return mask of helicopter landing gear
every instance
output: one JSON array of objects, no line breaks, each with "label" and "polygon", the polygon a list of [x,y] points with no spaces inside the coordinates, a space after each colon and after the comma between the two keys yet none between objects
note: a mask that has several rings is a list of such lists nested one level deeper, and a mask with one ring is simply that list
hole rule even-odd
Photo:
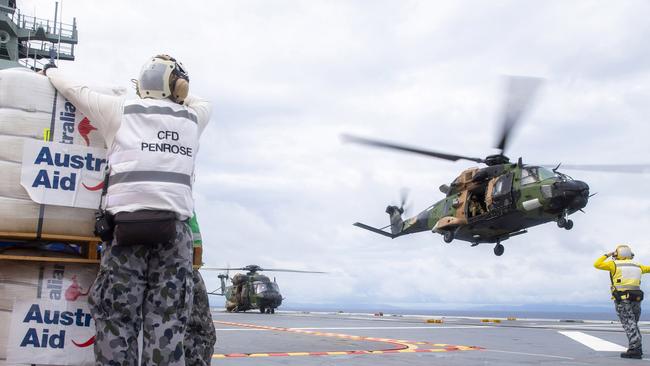
[{"label": "helicopter landing gear", "polygon": [[572,220],[571,219],[567,219],[563,217],[562,217],[558,219],[557,224],[557,225],[559,228],[563,228],[567,230],[571,230],[572,229],[574,224]]},{"label": "helicopter landing gear", "polygon": [[443,240],[447,243],[451,243],[454,239],[454,233],[451,231],[445,231],[443,235]]},{"label": "helicopter landing gear", "polygon": [[268,311],[268,313],[273,314],[275,313],[275,309],[274,308],[270,308]]},{"label": "helicopter landing gear", "polygon": [[266,308],[262,307],[260,307],[259,310],[261,314],[267,313],[266,312]]},{"label": "helicopter landing gear", "polygon": [[505,250],[504,246],[498,242],[497,243],[494,248],[494,254],[497,256],[502,256]]}]

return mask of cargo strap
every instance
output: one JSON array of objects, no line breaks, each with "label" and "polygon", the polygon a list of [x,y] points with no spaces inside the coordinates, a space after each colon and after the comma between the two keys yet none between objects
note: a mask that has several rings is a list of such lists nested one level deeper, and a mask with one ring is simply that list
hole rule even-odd
[{"label": "cargo strap", "polygon": [[[58,91],[56,88],[54,91],[54,95],[52,104],[52,108],[50,126],[48,133],[45,140],[52,143],[54,134],[56,117],[57,100],[58,96]],[[36,231],[36,240],[40,240],[41,238],[44,221],[45,205],[40,203],[39,208],[39,214]]]}]

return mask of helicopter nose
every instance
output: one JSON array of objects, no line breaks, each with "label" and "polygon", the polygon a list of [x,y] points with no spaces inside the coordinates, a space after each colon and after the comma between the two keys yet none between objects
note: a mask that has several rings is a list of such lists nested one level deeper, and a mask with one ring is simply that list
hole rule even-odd
[{"label": "helicopter nose", "polygon": [[258,298],[259,297],[266,300],[275,300],[280,297],[279,293],[274,291],[265,291],[263,292],[258,294]]},{"label": "helicopter nose", "polygon": [[588,184],[582,181],[572,180],[567,181],[557,182],[554,185],[553,197],[561,200],[566,208],[577,210],[584,208],[587,204],[589,196],[589,188]]}]

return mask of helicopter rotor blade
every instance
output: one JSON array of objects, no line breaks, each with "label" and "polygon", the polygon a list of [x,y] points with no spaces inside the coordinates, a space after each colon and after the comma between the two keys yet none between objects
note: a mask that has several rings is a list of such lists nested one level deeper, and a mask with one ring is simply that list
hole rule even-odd
[{"label": "helicopter rotor blade", "polygon": [[400,191],[400,200],[398,204],[394,205],[395,206],[400,210],[402,214],[407,212],[409,208],[407,205],[408,201],[408,198],[410,190],[409,188],[403,187]]},{"label": "helicopter rotor blade", "polygon": [[278,272],[284,272],[303,273],[312,273],[321,274],[325,274],[328,272],[314,271],[305,271],[301,270],[281,269],[261,269],[259,270],[269,272],[269,271]]},{"label": "helicopter rotor blade", "polygon": [[400,190],[400,206],[403,210],[408,200],[410,189],[405,187]]},{"label": "helicopter rotor blade", "polygon": [[403,145],[390,142],[372,139],[346,134],[342,134],[341,137],[344,142],[349,142],[364,145],[388,149],[413,153],[451,161],[466,160],[472,161],[483,164],[484,160],[480,158],[469,157],[458,155],[450,154]]},{"label": "helicopter rotor blade", "polygon": [[207,267],[203,267],[199,268],[202,270],[215,271],[228,271],[232,270],[241,271],[248,270],[245,268],[225,268]]},{"label": "helicopter rotor blade", "polygon": [[[562,164],[560,169],[577,170],[583,171],[606,172],[625,173],[642,174],[646,174],[650,173],[650,164],[573,164],[575,165],[567,164]],[[539,166],[552,168],[557,165],[545,164]]]},{"label": "helicopter rotor blade", "polygon": [[513,130],[530,107],[542,82],[541,78],[518,76],[507,76],[506,98],[504,104],[501,120],[502,129],[496,147],[503,154],[506,149],[510,135]]},{"label": "helicopter rotor blade", "polygon": [[[287,269],[271,269],[259,268],[255,270],[258,271],[264,271],[285,272],[308,273],[326,273],[328,272],[312,271],[293,270]],[[242,268],[226,268],[206,267],[201,267],[200,270],[217,271],[231,270],[238,271],[248,271],[251,269],[246,267]]]}]

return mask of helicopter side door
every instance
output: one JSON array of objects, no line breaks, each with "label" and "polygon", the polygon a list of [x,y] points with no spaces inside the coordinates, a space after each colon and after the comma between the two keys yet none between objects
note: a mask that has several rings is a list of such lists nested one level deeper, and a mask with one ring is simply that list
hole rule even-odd
[{"label": "helicopter side door", "polygon": [[511,206],[513,203],[512,185],[514,176],[513,172],[509,172],[509,173],[493,178],[488,185],[488,191],[486,200],[488,204],[488,208],[490,211]]}]

